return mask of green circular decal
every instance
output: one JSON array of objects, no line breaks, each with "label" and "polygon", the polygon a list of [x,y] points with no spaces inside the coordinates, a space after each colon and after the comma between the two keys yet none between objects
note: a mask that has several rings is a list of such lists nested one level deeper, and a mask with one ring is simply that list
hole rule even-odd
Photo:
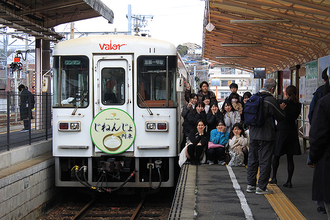
[{"label": "green circular decal", "polygon": [[114,108],[109,108],[98,113],[94,118],[91,125],[90,130],[92,140],[96,147],[102,151],[109,154],[116,154],[121,153],[127,150],[131,146],[135,139],[136,133],[136,127],[134,122],[130,115],[126,112],[120,109]]}]

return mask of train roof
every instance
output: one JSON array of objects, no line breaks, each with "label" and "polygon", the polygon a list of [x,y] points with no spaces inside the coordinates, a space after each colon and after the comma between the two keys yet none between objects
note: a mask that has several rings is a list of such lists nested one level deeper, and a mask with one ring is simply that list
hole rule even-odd
[{"label": "train roof", "polygon": [[168,42],[151,38],[145,37],[126,35],[101,35],[97,36],[91,36],[74,39],[69,40],[58,43],[55,47],[53,52],[53,56],[60,55],[89,55],[93,54],[114,53],[130,53],[152,55],[161,55],[176,54],[176,47],[172,44]]}]

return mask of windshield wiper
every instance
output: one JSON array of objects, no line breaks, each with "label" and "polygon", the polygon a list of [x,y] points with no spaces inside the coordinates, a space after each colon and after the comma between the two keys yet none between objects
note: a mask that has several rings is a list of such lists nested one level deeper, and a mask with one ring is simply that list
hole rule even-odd
[{"label": "windshield wiper", "polygon": [[87,92],[83,93],[83,94],[80,100],[80,101],[71,114],[71,115],[75,115],[75,114],[78,109],[78,108],[81,104],[87,94]]},{"label": "windshield wiper", "polygon": [[143,104],[144,104],[147,109],[148,113],[151,115],[153,115],[153,113],[145,101],[142,97],[140,93],[137,93],[139,98]]}]

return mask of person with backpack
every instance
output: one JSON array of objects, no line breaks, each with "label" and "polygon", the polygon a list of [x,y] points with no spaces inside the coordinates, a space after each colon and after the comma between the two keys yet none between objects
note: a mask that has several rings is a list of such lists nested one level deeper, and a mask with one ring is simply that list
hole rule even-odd
[{"label": "person with backpack", "polygon": [[34,97],[32,93],[25,87],[26,86],[22,84],[20,85],[19,85],[18,89],[20,92],[20,118],[22,121],[23,119],[24,127],[21,131],[22,132],[26,132],[30,130],[30,121],[33,117],[32,116],[32,111],[31,111],[34,107]]},{"label": "person with backpack", "polygon": [[[251,193],[254,192],[260,195],[273,193],[272,190],[267,189],[267,187],[271,171],[271,164],[274,146],[275,144],[275,120],[280,121],[284,120],[285,116],[284,110],[286,106],[283,102],[280,106],[277,101],[273,96],[276,89],[276,81],[273,79],[267,79],[264,84],[264,88],[261,89],[258,94],[256,94],[249,99],[245,106],[244,114],[245,122],[249,127],[249,138],[250,136],[247,176],[247,192]],[[257,111],[254,123],[250,123],[252,120],[251,114],[246,114],[249,109],[249,105],[255,103],[252,101],[258,101],[257,110],[261,104],[261,112]],[[258,185],[256,184],[257,180],[258,167],[260,167],[260,171]],[[261,118],[256,116],[264,116]]]}]

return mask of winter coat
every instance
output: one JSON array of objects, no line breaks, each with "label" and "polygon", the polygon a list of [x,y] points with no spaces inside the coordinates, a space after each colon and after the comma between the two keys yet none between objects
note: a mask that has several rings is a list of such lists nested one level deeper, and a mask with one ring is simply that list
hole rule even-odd
[{"label": "winter coat", "polygon": [[231,166],[243,166],[244,164],[244,157],[243,148],[249,149],[248,148],[248,138],[243,136],[241,136],[238,138],[235,136],[234,136],[230,139],[229,140],[229,153],[231,157],[231,159],[228,165]]},{"label": "winter coat", "polygon": [[320,100],[323,96],[323,92],[325,85],[321,85],[323,86],[318,87],[316,91],[313,93],[313,97],[309,107],[309,113],[308,115],[310,125],[312,120],[314,109],[318,100]]},{"label": "winter coat", "polygon": [[[216,97],[214,92],[210,91],[208,91],[206,95],[203,94],[201,89],[197,93],[197,100],[201,102],[202,102],[204,96],[207,96],[210,98],[210,103],[215,102],[217,102]],[[189,102],[189,98],[191,93],[191,90],[187,90],[186,88],[185,93],[185,99],[188,103]]]},{"label": "winter coat", "polygon": [[301,110],[301,103],[295,103],[288,100],[283,101],[287,105],[284,110],[286,115],[284,120],[279,122],[278,121],[277,127],[276,138],[276,142],[274,151],[274,155],[277,156],[281,156],[285,154],[294,155],[300,155],[301,153],[299,140],[298,135],[298,127],[296,121],[300,114]]},{"label": "winter coat", "polygon": [[216,128],[217,125],[219,121],[223,121],[223,114],[218,110],[213,116],[212,111],[208,111],[210,112],[206,115],[207,119],[208,130],[210,131]]},{"label": "winter coat", "polygon": [[223,115],[224,113],[224,121],[226,125],[226,130],[229,134],[231,130],[233,125],[236,123],[240,123],[241,121],[241,117],[239,112],[235,110],[234,111],[230,111],[229,113],[224,112]]},{"label": "winter coat", "polygon": [[[31,99],[32,93],[26,89],[23,89],[20,95],[20,119],[22,120],[27,119],[31,114],[31,119],[32,117],[32,111],[31,113],[32,105],[32,97]],[[30,108],[30,115],[29,113],[29,107]]]},{"label": "winter coat", "polygon": [[229,133],[227,132],[218,132],[217,129],[213,129],[210,134],[210,142],[211,142],[215,144],[219,144],[225,146],[227,143],[229,139]]},{"label": "winter coat", "polygon": [[205,111],[203,111],[199,114],[197,113],[195,109],[191,111],[190,110],[187,116],[184,121],[183,125],[183,129],[184,133],[188,136],[189,132],[196,129],[196,125],[197,121],[201,119],[203,121],[204,125],[207,125],[206,120],[206,116]]},{"label": "winter coat", "polygon": [[182,108],[181,116],[184,118],[186,118],[189,112],[189,111],[193,110],[195,106],[191,105],[193,106],[188,107],[188,103],[187,103],[183,105],[183,110]]},{"label": "winter coat", "polygon": [[197,131],[195,130],[197,129],[192,129],[189,133],[189,139],[194,146],[196,146],[199,142],[203,146],[204,150],[207,148],[208,144],[208,139],[206,135],[205,134],[203,135],[199,135]]},{"label": "winter coat", "polygon": [[311,127],[309,135],[310,147],[309,158],[313,164],[315,164],[313,180],[312,199],[316,201],[323,201],[326,203],[330,203],[330,94],[327,94],[317,102],[313,115]]},{"label": "winter coat", "polygon": [[[254,140],[271,141],[275,140],[276,135],[275,122],[276,119],[279,122],[284,120],[285,116],[285,112],[280,107],[278,103],[275,98],[271,95],[272,96],[267,96],[264,98],[263,105],[263,113],[266,120],[264,124],[263,125],[259,127],[255,126],[250,126],[249,128],[250,140]],[[265,89],[261,89],[260,92],[263,93],[270,93],[269,91]]]}]

